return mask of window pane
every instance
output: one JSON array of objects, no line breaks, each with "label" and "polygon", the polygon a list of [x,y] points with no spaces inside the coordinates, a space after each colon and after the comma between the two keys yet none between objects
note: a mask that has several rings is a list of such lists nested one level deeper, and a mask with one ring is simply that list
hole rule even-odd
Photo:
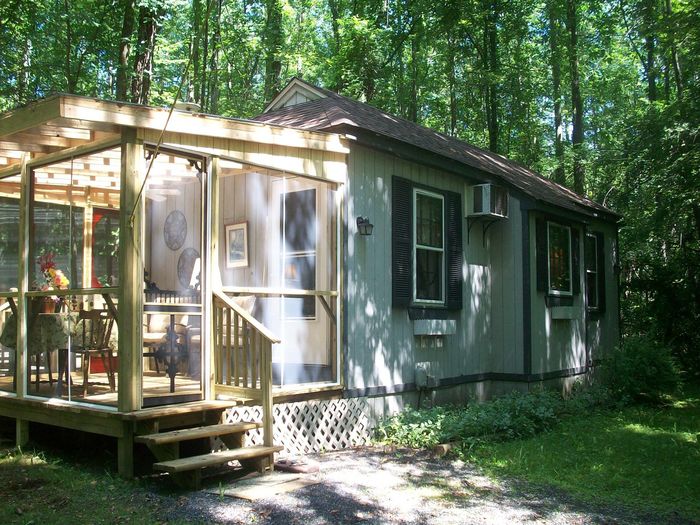
[{"label": "window pane", "polygon": [[441,287],[443,279],[442,276],[442,270],[443,266],[442,261],[442,252],[421,249],[419,247],[416,251],[416,299],[421,300],[427,300],[442,301]]},{"label": "window pane", "polygon": [[[290,288],[304,290],[314,290],[316,287],[316,258],[315,254],[305,255],[287,256],[284,269],[285,279],[285,287]],[[297,318],[311,318],[315,317],[315,297],[293,298],[285,297],[284,302],[285,316]]]},{"label": "window pane", "polygon": [[[0,197],[0,291],[8,291],[12,288],[18,288],[19,246],[19,198],[14,198]],[[3,181],[6,185],[11,183]]]},{"label": "window pane", "polygon": [[597,277],[597,273],[591,272],[586,272],[586,282],[587,304],[588,308],[598,308]]},{"label": "window pane", "polygon": [[418,245],[429,246],[439,248],[443,248],[442,232],[443,228],[442,221],[442,200],[438,198],[423,194],[417,192],[416,197],[416,241]]},{"label": "window pane", "polygon": [[[45,202],[35,202],[33,212],[33,240],[32,253],[34,257],[33,276],[33,289],[53,289],[80,288],[82,281],[83,225],[83,209],[62,204],[56,204]],[[62,274],[66,280],[60,279]]]},{"label": "window pane", "polygon": [[596,237],[591,235],[586,235],[585,240],[585,245],[584,249],[586,270],[592,271],[596,271],[597,262],[596,251]]},{"label": "window pane", "polygon": [[549,282],[550,290],[570,292],[571,288],[570,263],[570,232],[568,228],[549,223]]},{"label": "window pane", "polygon": [[297,191],[285,194],[283,197],[284,215],[284,235],[287,252],[314,251],[316,247],[316,189],[308,189],[310,190]]},{"label": "window pane", "polygon": [[117,210],[99,209],[95,208],[93,212],[93,228],[92,251],[93,258],[92,275],[92,287],[113,286],[118,286],[118,255],[119,231],[119,215]]}]

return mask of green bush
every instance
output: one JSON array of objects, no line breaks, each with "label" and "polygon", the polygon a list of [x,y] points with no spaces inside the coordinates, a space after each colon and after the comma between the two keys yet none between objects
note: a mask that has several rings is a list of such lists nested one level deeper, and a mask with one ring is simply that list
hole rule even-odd
[{"label": "green bush", "polygon": [[679,368],[669,348],[657,342],[646,336],[631,336],[626,338],[622,346],[603,362],[601,367],[603,384],[607,387],[615,398],[624,403],[635,401],[652,402],[658,402],[662,400],[663,396],[675,393],[679,390],[681,383],[681,377]]},{"label": "green bush", "polygon": [[488,403],[472,404],[462,408],[454,407],[439,407],[423,410],[408,409],[381,422],[376,431],[376,436],[379,440],[400,446],[416,448],[429,448],[441,443],[460,441],[472,444],[488,441],[501,441],[530,436],[549,429],[557,423],[564,410],[564,400],[557,394],[550,391],[539,391],[526,394],[514,392]]}]

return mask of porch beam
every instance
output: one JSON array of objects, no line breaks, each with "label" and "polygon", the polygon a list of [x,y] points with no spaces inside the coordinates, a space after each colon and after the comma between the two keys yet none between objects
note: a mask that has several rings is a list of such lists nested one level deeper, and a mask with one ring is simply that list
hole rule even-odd
[{"label": "porch beam", "polygon": [[0,117],[0,137],[6,136],[26,130],[45,123],[50,120],[61,116],[61,97],[57,95],[48,98],[44,100],[33,103],[28,106],[7,113],[2,117]]},{"label": "porch beam", "polygon": [[56,163],[75,157],[85,156],[100,150],[113,148],[118,146],[122,143],[120,138],[108,138],[108,139],[97,141],[66,149],[53,153],[45,155],[36,159],[29,163],[29,168],[32,169],[46,165]]},{"label": "porch beam", "polygon": [[[180,112],[175,111],[167,124],[167,131],[177,133],[239,140],[273,145],[321,150],[346,154],[350,152],[339,135],[297,130],[261,123]],[[83,121],[107,123],[134,128],[143,128],[160,131],[166,126],[169,110],[128,104],[123,104],[71,96],[63,96],[61,117]]]}]

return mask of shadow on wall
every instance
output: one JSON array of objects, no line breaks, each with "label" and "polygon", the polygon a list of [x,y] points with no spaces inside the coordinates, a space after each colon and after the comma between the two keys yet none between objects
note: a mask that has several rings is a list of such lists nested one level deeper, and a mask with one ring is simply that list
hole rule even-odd
[{"label": "shadow on wall", "polygon": [[[415,362],[430,362],[438,379],[489,371],[491,316],[491,274],[487,264],[463,264],[464,292],[462,311],[450,312],[449,317],[457,319],[457,334],[444,337],[443,348],[418,348],[411,321],[405,308],[392,308],[391,271],[391,199],[389,183],[383,177],[365,176],[357,173],[351,182],[356,185],[348,199],[347,229],[348,233],[346,253],[347,264],[345,294],[349,299],[346,313],[347,349],[345,361],[348,388],[403,385],[415,382]],[[357,233],[354,219],[358,216],[369,217],[375,225],[373,236],[361,236]],[[474,241],[472,248],[464,242],[464,250],[480,251],[472,258],[481,262],[489,257],[481,251],[481,244]],[[354,195],[363,195],[362,201],[356,200]],[[388,403],[401,403],[392,398]]]}]

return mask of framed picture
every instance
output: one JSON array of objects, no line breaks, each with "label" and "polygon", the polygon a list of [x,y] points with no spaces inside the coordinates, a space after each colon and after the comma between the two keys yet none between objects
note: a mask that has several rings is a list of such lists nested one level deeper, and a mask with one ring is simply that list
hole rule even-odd
[{"label": "framed picture", "polygon": [[225,226],[226,240],[226,268],[248,267],[248,245],[247,222],[242,222]]}]

